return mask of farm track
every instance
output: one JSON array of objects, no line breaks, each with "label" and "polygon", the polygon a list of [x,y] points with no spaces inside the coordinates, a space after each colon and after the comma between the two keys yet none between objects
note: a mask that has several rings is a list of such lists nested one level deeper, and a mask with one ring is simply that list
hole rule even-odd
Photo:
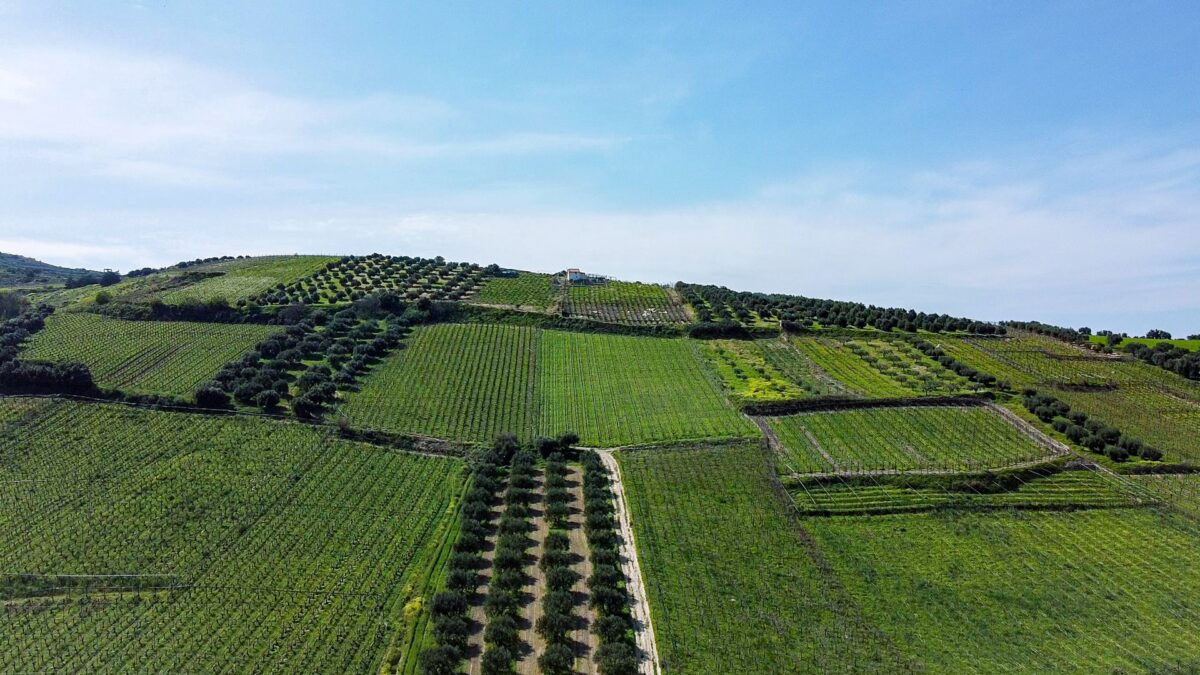
[{"label": "farm track", "polygon": [[515,666],[517,673],[535,675],[540,672],[536,659],[543,653],[546,645],[544,639],[535,630],[536,623],[543,613],[542,601],[547,591],[545,577],[538,563],[544,554],[544,541],[549,529],[549,523],[545,513],[544,495],[545,497],[544,478],[540,475],[535,478],[535,486],[533,492],[537,497],[531,506],[533,530],[530,534],[535,543],[534,553],[525,570],[532,582],[528,588],[528,598],[525,603],[522,615],[520,635],[525,648],[518,656]]},{"label": "farm track", "polygon": [[572,500],[568,528],[571,552],[580,558],[572,568],[581,576],[571,591],[577,598],[576,606],[582,609],[579,627],[572,633],[576,651],[576,672],[588,675],[596,675],[599,671],[594,657],[599,646],[599,637],[591,630],[597,618],[594,609],[589,606],[587,581],[592,573],[590,554],[584,529],[582,473],[578,466],[568,466],[567,480]]},{"label": "farm track", "polygon": [[621,543],[622,570],[628,582],[628,591],[631,597],[631,613],[635,628],[635,642],[643,657],[639,665],[640,675],[658,675],[662,673],[644,579],[639,561],[619,464],[610,450],[596,450],[610,474],[611,488],[615,497],[617,522]]}]

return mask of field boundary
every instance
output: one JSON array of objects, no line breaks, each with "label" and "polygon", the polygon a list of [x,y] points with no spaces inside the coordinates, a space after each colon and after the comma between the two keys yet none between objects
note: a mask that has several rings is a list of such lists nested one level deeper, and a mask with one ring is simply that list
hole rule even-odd
[{"label": "field boundary", "polygon": [[773,403],[754,403],[742,405],[741,411],[750,416],[770,417],[813,412],[828,412],[857,409],[901,407],[960,407],[985,406],[994,400],[990,391],[978,394],[946,396],[927,396],[873,399],[865,398],[832,397],[792,400]]},{"label": "field boundary", "polygon": [[635,642],[645,658],[638,664],[641,675],[662,675],[662,671],[643,573],[639,560],[619,463],[610,450],[596,450],[611,475],[611,488],[615,494],[617,523],[621,534],[624,572],[629,584],[628,590],[633,599],[630,608],[635,624]]}]

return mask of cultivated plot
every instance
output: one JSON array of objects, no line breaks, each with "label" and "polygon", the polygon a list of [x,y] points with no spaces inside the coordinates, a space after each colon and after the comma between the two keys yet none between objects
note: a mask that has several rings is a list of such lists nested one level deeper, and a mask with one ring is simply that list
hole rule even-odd
[{"label": "cultivated plot", "polygon": [[659,285],[616,281],[610,281],[602,284],[570,285],[567,290],[564,314],[585,317],[607,322],[640,325],[683,323],[691,320],[682,301],[674,292]]},{"label": "cultivated plot", "polygon": [[555,435],[569,429],[578,433],[585,445],[609,447],[644,443],[712,438],[751,437],[754,427],[736,412],[705,373],[691,343],[685,340],[546,331],[542,338],[538,369],[538,392],[541,416],[538,426],[541,434]]},{"label": "cultivated plot", "polygon": [[258,342],[279,331],[279,326],[156,321],[130,321],[83,313],[56,313],[47,318],[45,327],[34,336],[22,353],[23,358],[56,361],[80,361],[88,366],[98,386],[136,392],[188,396],[202,383],[212,378],[225,363],[235,360],[255,346]]},{"label": "cultivated plot", "polygon": [[764,418],[782,445],[785,466],[797,473],[810,473],[906,471],[970,471],[1008,466],[1045,459],[1056,453],[988,407],[920,406],[855,409]]},{"label": "cultivated plot", "polygon": [[314,273],[328,263],[337,259],[329,256],[266,256],[223,262],[195,268],[192,272],[209,272],[218,274],[186,286],[161,293],[158,297],[166,304],[178,304],[189,301],[205,301],[216,298],[224,299],[232,304],[239,300],[251,298],[279,284],[286,284]]},{"label": "cultivated plot", "polygon": [[921,670],[938,673],[995,672],[1062,673],[1129,672],[1187,672],[1200,658],[1200,643],[1193,638],[1200,626],[1200,541],[1194,521],[1175,514],[1144,508],[1055,512],[1017,511],[986,512],[940,512],[934,514],[805,519],[805,527],[815,535],[823,552],[865,614]]},{"label": "cultivated plot", "polygon": [[618,452],[642,569],[644,573],[663,671],[686,673],[889,672],[902,669],[904,665],[881,636],[858,613],[833,576],[825,571],[818,552],[778,495],[765,454],[756,444],[737,447],[669,449]]},{"label": "cultivated plot", "polygon": [[550,307],[553,300],[550,275],[529,273],[522,273],[516,277],[496,277],[486,280],[478,291],[469,297],[467,302],[488,305],[493,305],[526,309],[545,310]]},{"label": "cultivated plot", "polygon": [[359,391],[348,393],[339,413],[356,426],[463,441],[488,442],[501,433],[514,433],[529,440],[536,426],[537,406],[534,385],[542,333],[536,329],[485,324],[440,324],[417,329],[407,347],[389,357],[366,377]]},{"label": "cultivated plot", "polygon": [[7,613],[0,629],[0,671],[295,671],[364,672],[378,670],[395,635],[408,621],[404,608],[445,538],[454,503],[463,488],[462,461],[416,456],[335,439],[309,426],[239,417],[218,417],[146,411],[122,406],[56,402],[41,415],[23,418],[19,433],[0,436],[0,483],[0,591]]}]

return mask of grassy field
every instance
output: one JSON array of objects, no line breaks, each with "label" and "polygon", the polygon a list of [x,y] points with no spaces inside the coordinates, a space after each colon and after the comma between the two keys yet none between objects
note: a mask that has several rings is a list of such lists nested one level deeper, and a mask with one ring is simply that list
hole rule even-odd
[{"label": "grassy field", "polygon": [[711,438],[753,437],[754,428],[723,399],[717,385],[706,375],[690,341],[683,340],[547,331],[543,335],[538,367],[539,431],[550,436],[569,429],[578,433],[584,445],[608,447],[633,444]]},{"label": "grassy field", "polygon": [[602,284],[588,285],[572,285],[568,287],[564,312],[572,316],[581,316],[608,322],[638,325],[652,325],[688,322],[690,317],[682,301],[671,291],[659,285],[616,281],[611,281]]},{"label": "grassy field", "polygon": [[408,348],[388,358],[365,379],[359,391],[348,394],[339,413],[354,425],[465,441],[490,442],[498,433],[513,432],[528,440],[536,433],[553,436],[570,429],[579,433],[585,445],[610,446],[702,438],[752,437],[754,429],[726,402],[704,372],[689,341],[552,331],[496,325],[444,324],[419,329]]},{"label": "grassy field", "polygon": [[932,673],[997,672],[1061,673],[1132,672],[1190,672],[1200,660],[1200,643],[1193,638],[1200,625],[1200,539],[1193,521],[1147,508],[1063,512],[939,512],[935,514],[805,519],[805,523],[865,614],[910,658]]},{"label": "grassy field", "polygon": [[0,671],[204,671],[235,670],[364,672],[377,669],[403,617],[403,607],[439,549],[463,485],[463,464],[457,460],[409,455],[335,439],[309,426],[243,418],[151,412],[121,406],[56,402],[20,419],[0,439],[0,481],[10,486],[0,494],[0,593],[8,610],[0,628]]},{"label": "grassy field", "polygon": [[513,432],[528,440],[536,427],[535,371],[542,334],[537,329],[479,324],[442,324],[417,329],[407,348],[391,356],[369,374],[358,392],[349,393],[339,412],[354,425],[465,441],[488,442],[500,433]]},{"label": "grassy field", "polygon": [[833,575],[828,573],[819,554],[776,492],[766,454],[756,444],[738,447],[671,449],[617,453],[620,464],[664,672],[678,673],[891,672],[903,665],[882,636],[864,621]]},{"label": "grassy field", "polygon": [[498,305],[529,309],[546,310],[554,299],[551,287],[551,277],[547,275],[522,272],[519,277],[509,278],[501,277],[488,279],[476,293],[469,298],[468,302],[491,305]]},{"label": "grassy field", "polygon": [[948,470],[969,471],[1006,466],[1049,457],[1052,453],[987,407],[930,407],[871,408],[765,418],[785,448],[784,466],[798,473],[842,471],[850,472],[898,470]]},{"label": "grassy field", "polygon": [[266,256],[223,262],[188,270],[223,272],[220,276],[215,276],[184,287],[163,292],[159,297],[166,304],[177,304],[190,300],[208,300],[214,298],[222,298],[232,303],[242,299],[248,299],[265,291],[280,283],[290,283],[313,273],[338,258],[326,256]]},{"label": "grassy field", "polygon": [[844,342],[830,338],[794,337],[791,342],[795,347],[829,376],[843,385],[848,392],[858,397],[877,398],[892,398],[909,397],[919,395],[919,391],[893,379],[882,373],[855,353]]},{"label": "grassy field", "polygon": [[1148,387],[1126,386],[1110,391],[1079,391],[1048,389],[1047,392],[1061,399],[1074,409],[1093,415],[1125,433],[1149,443],[1164,452],[1164,460],[1169,462],[1188,461],[1200,465],[1200,402],[1188,400],[1167,390]]},{"label": "grassy field", "polygon": [[729,396],[736,401],[756,402],[767,401],[781,401],[808,398],[814,394],[790,379],[770,362],[758,342],[733,340],[710,340],[700,343],[700,352],[718,375]]},{"label": "grassy field", "polygon": [[267,337],[279,331],[279,326],[216,324],[187,322],[131,321],[107,318],[91,314],[51,314],[44,329],[36,333],[22,354],[23,358],[57,361],[75,360],[87,364],[99,386],[127,391],[189,396],[197,386],[210,379],[226,363],[236,359]]},{"label": "grassy field", "polygon": [[1020,509],[1059,510],[1093,508],[1122,508],[1149,502],[1146,491],[1129,492],[1126,485],[1107,475],[1091,470],[1060,471],[1049,469],[1030,471],[1014,481],[1014,485],[985,487],[962,478],[949,478],[911,482],[909,478],[877,478],[866,480],[789,481],[789,491],[798,509],[805,515],[847,515],[928,511],[948,508],[971,509]]}]

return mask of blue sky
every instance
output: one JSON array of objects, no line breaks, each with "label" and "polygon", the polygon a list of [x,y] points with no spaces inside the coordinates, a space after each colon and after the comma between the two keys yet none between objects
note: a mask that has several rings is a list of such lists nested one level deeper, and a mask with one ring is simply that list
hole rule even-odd
[{"label": "blue sky", "polygon": [[62,264],[125,269],[217,254],[307,252],[435,255],[549,271],[573,265],[634,280],[715,282],[739,289],[790,292],[993,319],[1026,318],[1140,333],[1155,326],[1181,333],[1200,332],[1200,3],[1183,3],[520,3],[370,3],[0,2],[0,248]]}]

